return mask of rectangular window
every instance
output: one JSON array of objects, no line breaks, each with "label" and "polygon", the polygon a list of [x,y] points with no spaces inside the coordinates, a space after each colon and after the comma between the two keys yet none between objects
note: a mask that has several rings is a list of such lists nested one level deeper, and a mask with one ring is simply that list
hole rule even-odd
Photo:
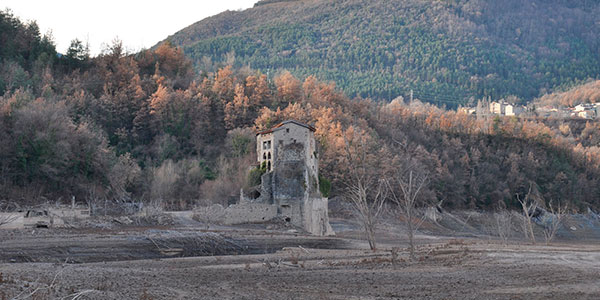
[{"label": "rectangular window", "polygon": [[266,150],[271,149],[271,141],[264,141],[263,144],[263,150]]}]

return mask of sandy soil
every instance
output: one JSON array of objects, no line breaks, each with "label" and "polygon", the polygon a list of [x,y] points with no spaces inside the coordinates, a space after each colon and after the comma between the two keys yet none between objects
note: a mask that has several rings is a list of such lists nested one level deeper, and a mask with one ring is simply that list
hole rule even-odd
[{"label": "sandy soil", "polygon": [[[190,224],[184,228],[128,228],[97,232],[93,230],[51,230],[32,232],[6,231],[0,234],[0,299],[600,299],[600,244],[558,244],[550,246],[506,245],[484,239],[468,238],[461,239],[420,236],[417,261],[410,262],[405,251],[401,248],[399,258],[392,261],[391,247],[400,243],[383,243],[379,252],[368,251],[364,242],[351,238],[356,232],[349,231],[334,238],[315,238],[287,232],[250,228],[221,230],[207,233]],[[166,257],[164,249],[186,249],[169,254],[177,256],[210,255],[201,257]],[[243,253],[236,255],[219,255],[206,250],[207,244],[215,251],[232,250],[221,254]],[[390,242],[394,236],[388,236],[385,242]],[[152,259],[138,259],[145,256]]]}]

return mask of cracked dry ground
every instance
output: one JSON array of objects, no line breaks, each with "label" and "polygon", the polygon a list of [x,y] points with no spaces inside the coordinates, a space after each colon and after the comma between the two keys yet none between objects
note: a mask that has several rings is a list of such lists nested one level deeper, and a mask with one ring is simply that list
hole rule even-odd
[{"label": "cracked dry ground", "polygon": [[30,298],[37,299],[60,298],[71,299],[76,296],[80,299],[600,299],[600,247],[592,245],[563,246],[505,246],[484,242],[456,243],[452,242],[420,247],[417,262],[406,262],[406,253],[401,253],[398,263],[392,264],[389,250],[376,253],[364,250],[322,250],[299,248],[287,248],[274,254],[183,258],[76,264],[24,263],[0,264],[2,275],[0,286],[0,299],[9,299],[21,293],[20,298],[32,293]]}]

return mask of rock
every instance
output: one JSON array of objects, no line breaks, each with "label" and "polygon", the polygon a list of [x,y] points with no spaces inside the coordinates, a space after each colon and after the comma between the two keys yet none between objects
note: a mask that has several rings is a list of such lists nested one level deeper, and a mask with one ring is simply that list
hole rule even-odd
[{"label": "rock", "polygon": [[157,217],[157,221],[158,225],[171,225],[173,224],[173,220],[170,216],[166,215],[160,215]]},{"label": "rock", "polygon": [[435,223],[436,223],[442,219],[442,217],[439,211],[436,207],[428,207],[425,212],[425,217],[429,220]]},{"label": "rock", "polygon": [[128,225],[133,224],[133,220],[126,216],[121,216],[123,217],[115,218],[113,220],[114,222],[120,224],[124,225]]}]

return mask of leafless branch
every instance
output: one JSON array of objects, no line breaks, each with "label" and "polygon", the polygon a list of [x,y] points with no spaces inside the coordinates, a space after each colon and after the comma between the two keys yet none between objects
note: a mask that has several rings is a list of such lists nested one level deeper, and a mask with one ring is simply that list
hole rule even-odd
[{"label": "leafless branch", "polygon": [[357,212],[359,221],[365,230],[366,237],[370,247],[374,252],[377,248],[375,238],[375,229],[387,195],[387,189],[383,180],[377,178],[372,166],[368,166],[367,155],[368,150],[364,139],[359,138],[359,143],[353,144],[345,137],[345,157],[348,162],[349,168],[349,179],[346,183],[346,197],[351,201]]},{"label": "leafless branch", "polygon": [[556,235],[556,233],[562,224],[565,215],[568,209],[568,205],[561,206],[560,204],[555,207],[553,205],[551,200],[548,206],[551,214],[550,221],[545,225],[544,230],[544,236],[546,245],[549,245]]},{"label": "leafless branch", "polygon": [[494,217],[496,228],[497,235],[501,238],[506,245],[512,233],[513,229],[512,217],[510,212],[505,210],[499,211],[501,212],[494,213]]},{"label": "leafless branch", "polygon": [[0,226],[14,222],[15,220],[19,218],[20,217],[16,214],[3,214],[5,215],[0,215]]},{"label": "leafless branch", "polygon": [[409,170],[408,176],[404,175],[399,171],[394,182],[400,189],[401,194],[396,193],[394,189],[388,181],[387,183],[391,198],[397,206],[400,213],[403,218],[407,228],[407,235],[409,242],[409,248],[411,260],[415,257],[414,235],[426,219],[417,217],[417,208],[419,200],[419,195],[428,181],[428,176],[424,175],[420,176],[415,176],[413,170]]},{"label": "leafless branch", "polygon": [[66,299],[70,298],[70,300],[74,300],[78,299],[83,296],[90,293],[95,292],[97,291],[92,289],[86,289],[88,290],[83,290],[66,296],[60,299]]},{"label": "leafless branch", "polygon": [[534,233],[533,228],[532,218],[534,213],[537,208],[537,204],[529,198],[532,191],[532,185],[531,183],[529,189],[524,199],[521,199],[518,193],[516,196],[518,201],[521,205],[523,212],[523,230],[526,238],[530,239],[533,244],[537,243],[536,242]]}]

